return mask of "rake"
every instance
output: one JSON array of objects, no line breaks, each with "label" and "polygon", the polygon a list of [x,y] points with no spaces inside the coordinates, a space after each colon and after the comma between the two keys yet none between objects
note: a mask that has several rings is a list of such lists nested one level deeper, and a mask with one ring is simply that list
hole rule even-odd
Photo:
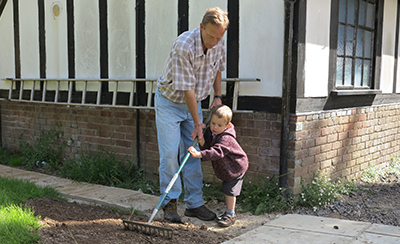
[{"label": "rake", "polygon": [[[125,229],[130,230],[141,232],[150,235],[157,235],[165,237],[171,239],[173,235],[172,229],[158,226],[150,225],[153,219],[159,210],[166,197],[174,184],[190,156],[190,152],[187,152],[178,170],[174,175],[160,199],[149,220],[146,224],[139,222],[132,221],[128,220],[123,220],[123,222]],[[205,122],[206,126],[210,122],[211,118],[211,111]],[[194,147],[198,144],[198,137],[196,137],[191,145]]]}]

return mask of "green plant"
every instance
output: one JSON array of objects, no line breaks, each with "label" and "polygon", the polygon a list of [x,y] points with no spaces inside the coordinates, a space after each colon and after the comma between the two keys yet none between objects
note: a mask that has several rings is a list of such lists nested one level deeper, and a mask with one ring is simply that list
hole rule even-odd
[{"label": "green plant", "polygon": [[4,164],[6,165],[10,163],[8,162],[12,159],[13,155],[13,152],[4,148],[0,147],[0,164]]},{"label": "green plant", "polygon": [[386,172],[388,174],[396,175],[400,175],[400,158],[393,158]]},{"label": "green plant", "polygon": [[362,181],[368,183],[373,183],[379,181],[380,178],[389,175],[400,175],[400,158],[399,158],[394,157],[388,167],[386,168],[379,167],[375,165],[370,166],[365,170],[363,172],[361,178]]},{"label": "green plant", "polygon": [[278,211],[287,211],[293,207],[293,202],[291,196],[283,197],[284,192],[286,189],[279,187],[276,177],[272,177],[267,179],[267,181],[261,179],[256,183],[248,182],[243,184],[243,188],[240,196],[238,200],[243,212],[249,211],[253,214],[258,215],[271,212]]},{"label": "green plant", "polygon": [[298,205],[313,208],[315,211],[331,203],[335,200],[341,195],[347,194],[353,191],[357,191],[358,189],[354,181],[347,180],[343,182],[339,179],[333,182],[326,175],[318,176],[318,175],[313,178],[312,182],[306,185],[303,182],[302,190],[300,196],[298,200]]},{"label": "green plant", "polygon": [[223,192],[222,191],[222,185],[221,183],[215,184],[217,183],[205,183],[203,186],[202,191],[203,189],[203,197],[205,201],[209,201],[214,200],[221,201],[219,202],[225,201],[225,196]]},{"label": "green plant", "polygon": [[377,182],[381,176],[382,177],[385,173],[385,170],[381,168],[379,168],[375,166],[370,166],[365,170],[363,172],[361,178],[361,180],[367,183],[370,183]]},{"label": "green plant", "polygon": [[67,141],[63,141],[62,138],[64,134],[62,131],[54,130],[48,131],[42,131],[39,137],[31,144],[26,141],[22,139],[22,134],[20,137],[19,144],[20,148],[20,152],[25,164],[28,169],[32,169],[37,163],[45,162],[47,167],[57,168],[61,161],[62,155],[64,148],[68,145]]},{"label": "green plant", "polygon": [[135,169],[134,164],[129,161],[119,161],[113,153],[104,151],[100,151],[89,154],[83,155],[75,159],[68,159],[58,168],[60,169],[59,176],[78,181],[104,185],[130,189],[136,190],[140,190],[145,193],[155,194],[154,193],[158,187],[155,182],[151,180],[147,180],[143,178],[143,169]]}]

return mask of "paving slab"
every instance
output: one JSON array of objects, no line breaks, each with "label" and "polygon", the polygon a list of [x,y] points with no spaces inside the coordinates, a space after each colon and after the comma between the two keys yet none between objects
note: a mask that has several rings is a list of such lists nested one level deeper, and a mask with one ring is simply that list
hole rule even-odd
[{"label": "paving slab", "polygon": [[269,223],[267,225],[280,227],[285,228],[292,228],[312,232],[327,233],[325,234],[339,235],[352,237],[356,237],[359,233],[367,228],[373,224],[365,222],[357,222],[348,220],[344,220],[333,218],[328,218],[311,216],[307,215],[291,214],[289,215],[285,215],[280,218]]},{"label": "paving slab", "polygon": [[281,215],[281,217],[253,230],[226,242],[223,244],[250,244],[269,243],[276,244],[280,243],[319,244],[323,243],[336,244],[391,244],[400,243],[400,227],[373,224],[369,223],[338,219],[295,214]]},{"label": "paving slab", "polygon": [[282,244],[324,244],[347,244],[351,242],[353,238],[346,236],[338,236],[331,234],[322,233],[314,232],[310,232],[298,229],[293,229],[271,226],[263,226],[248,232],[242,235],[224,243],[225,244],[261,244],[265,243]]}]

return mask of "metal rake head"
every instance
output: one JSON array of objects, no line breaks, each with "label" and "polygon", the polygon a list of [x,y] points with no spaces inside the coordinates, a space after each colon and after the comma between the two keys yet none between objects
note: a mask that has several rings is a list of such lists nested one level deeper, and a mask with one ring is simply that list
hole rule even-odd
[{"label": "metal rake head", "polygon": [[127,220],[123,220],[123,223],[126,230],[130,230],[140,232],[148,235],[152,235],[164,237],[170,239],[172,238],[173,234],[173,233],[172,229],[156,226],[151,225]]}]

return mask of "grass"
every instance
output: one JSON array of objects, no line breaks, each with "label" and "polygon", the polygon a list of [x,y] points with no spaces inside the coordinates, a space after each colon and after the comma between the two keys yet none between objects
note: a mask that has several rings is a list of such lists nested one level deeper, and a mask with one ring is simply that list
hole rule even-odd
[{"label": "grass", "polygon": [[42,188],[34,185],[36,184],[25,181],[13,179],[0,178],[0,243],[5,244],[23,244],[36,243],[41,238],[37,233],[37,231],[40,227],[39,221],[41,216],[35,216],[32,210],[27,207],[23,207],[23,205],[27,200],[31,198],[49,196],[49,197],[60,198],[59,193],[52,188],[48,187]]}]

